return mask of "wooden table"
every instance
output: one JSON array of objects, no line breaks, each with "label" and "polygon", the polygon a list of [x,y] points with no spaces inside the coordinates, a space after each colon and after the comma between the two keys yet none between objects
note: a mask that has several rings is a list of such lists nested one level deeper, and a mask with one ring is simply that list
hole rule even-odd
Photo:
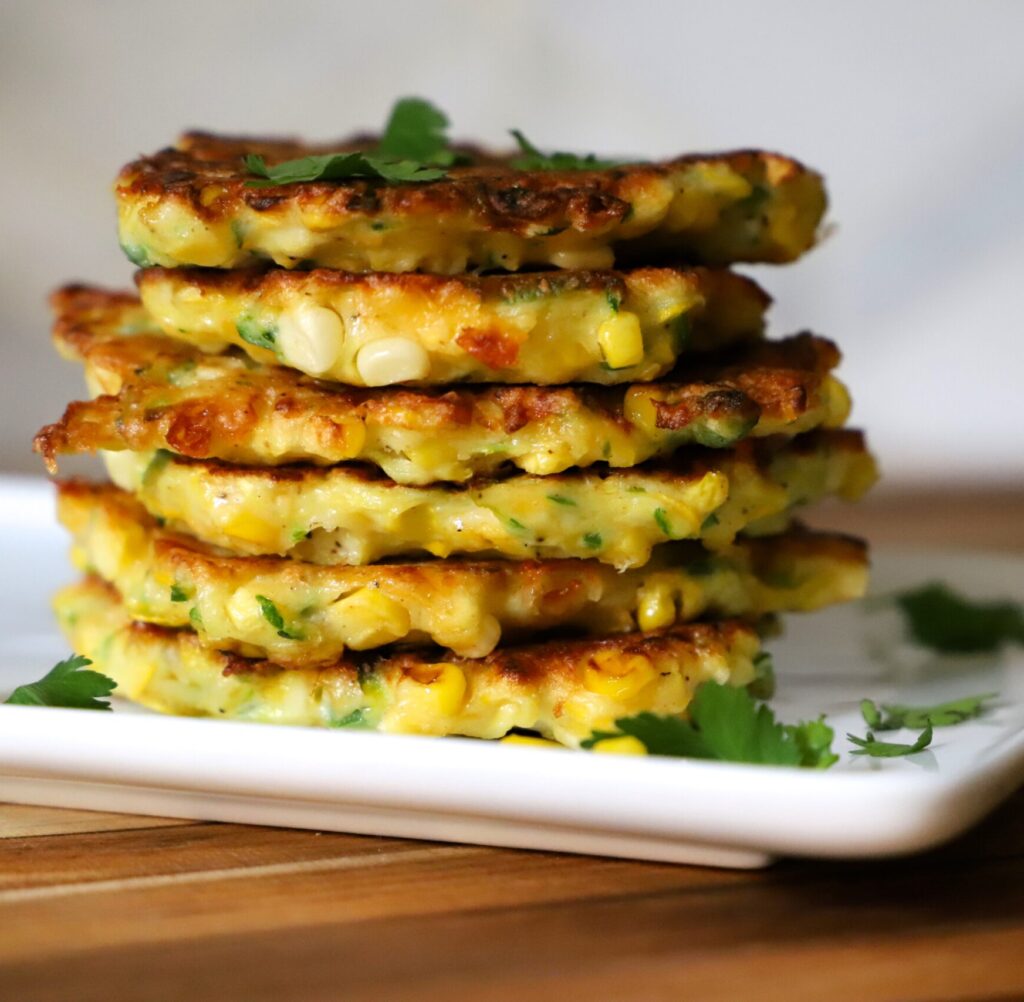
[{"label": "wooden table", "polygon": [[[0,805],[0,1001],[134,999],[198,1002],[232,999],[524,999],[877,1000],[1024,999],[1024,790],[982,827],[940,851],[901,862],[842,864],[792,861],[749,873],[386,839]],[[866,532],[877,541],[945,543],[1024,550],[1024,490],[977,495],[885,494],[857,509],[832,509],[817,520]]]}]

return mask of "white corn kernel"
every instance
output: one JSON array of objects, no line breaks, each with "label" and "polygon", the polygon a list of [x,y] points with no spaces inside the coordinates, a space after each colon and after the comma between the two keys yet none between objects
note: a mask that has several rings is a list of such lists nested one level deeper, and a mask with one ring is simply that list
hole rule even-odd
[{"label": "white corn kernel", "polygon": [[342,348],[345,334],[341,319],[333,310],[312,304],[303,304],[283,313],[279,320],[277,339],[282,359],[287,363],[304,372],[314,375],[320,375],[330,370],[337,360]]},{"label": "white corn kernel", "polygon": [[642,333],[639,321],[635,314],[622,312],[602,323],[598,331],[598,341],[606,363],[613,369],[625,368],[640,363],[644,357],[644,347]]},{"label": "white corn kernel", "polygon": [[419,344],[405,337],[389,337],[372,341],[360,348],[356,360],[356,367],[364,383],[368,386],[381,386],[426,378],[430,369],[430,362],[426,350]]}]

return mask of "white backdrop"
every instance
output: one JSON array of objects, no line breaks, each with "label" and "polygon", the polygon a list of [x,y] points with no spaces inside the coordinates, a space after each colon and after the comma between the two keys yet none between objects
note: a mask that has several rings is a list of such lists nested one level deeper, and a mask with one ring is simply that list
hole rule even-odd
[{"label": "white backdrop", "polygon": [[837,339],[847,357],[842,371],[854,390],[856,423],[869,427],[889,480],[1024,479],[1024,76],[1024,2],[983,0],[704,2],[519,0],[515,3],[288,0],[75,1],[0,0],[0,193],[4,241],[0,285],[5,359],[0,464],[7,469],[39,469],[27,448],[32,432],[81,392],[79,374],[50,351],[43,298],[49,288],[72,278],[126,285],[131,271],[116,245],[110,183],[123,161],[166,144],[184,127],[253,132],[291,132],[326,138],[380,124],[396,95],[423,94],[448,111],[456,134],[501,143],[509,126],[520,126],[538,145],[659,156],[690,150],[761,145],[799,156],[828,175],[837,233],[795,268],[757,270],[776,299],[774,332],[809,327]]}]

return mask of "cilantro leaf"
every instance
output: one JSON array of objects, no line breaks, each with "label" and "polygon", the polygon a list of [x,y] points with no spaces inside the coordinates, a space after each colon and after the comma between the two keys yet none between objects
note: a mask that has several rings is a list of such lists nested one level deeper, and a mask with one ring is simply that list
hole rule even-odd
[{"label": "cilantro leaf", "polygon": [[268,166],[263,155],[251,154],[244,157],[245,167],[258,178],[246,182],[248,187],[263,187],[318,180],[375,179],[390,182],[422,182],[440,179],[446,175],[444,168],[456,162],[457,155],[447,148],[446,129],[449,123],[445,114],[422,98],[403,98],[395,103],[376,149],[312,155]]},{"label": "cilantro leaf", "polygon": [[898,757],[916,754],[929,746],[932,740],[933,732],[931,725],[927,725],[913,744],[880,741],[876,739],[873,731],[868,730],[866,736],[862,738],[848,733],[846,738],[857,747],[851,754],[880,758]]},{"label": "cilantro leaf", "polygon": [[830,750],[834,734],[823,719],[787,726],[776,721],[773,711],[763,703],[759,704],[745,689],[706,681],[698,688],[689,709],[689,720],[645,712],[616,720],[614,732],[598,731],[581,744],[587,749],[606,738],[630,735],[641,741],[650,754],[756,764],[769,764],[826,768],[838,759]]},{"label": "cilantro leaf", "polygon": [[959,594],[941,582],[932,582],[891,597],[904,615],[910,635],[919,644],[937,651],[955,653],[992,653],[1011,641],[1024,645],[1024,607],[1012,601],[980,602],[971,600]]},{"label": "cilantro leaf", "polygon": [[872,700],[864,699],[860,705],[861,713],[868,727],[875,731],[885,731],[903,728],[922,729],[928,726],[935,727],[952,726],[977,717],[987,710],[986,702],[997,697],[998,693],[984,693],[926,707],[914,707],[897,704],[875,704]]},{"label": "cilantro leaf", "polygon": [[317,180],[339,180],[357,178],[380,179],[393,182],[418,182],[435,180],[445,176],[445,171],[413,160],[359,152],[350,152],[309,156],[268,166],[261,155],[251,153],[244,158],[248,170],[261,179],[245,182],[250,187],[262,187]]},{"label": "cilantro leaf", "polygon": [[522,154],[509,162],[512,167],[524,170],[550,170],[554,171],[569,170],[598,170],[619,166],[621,162],[598,159],[593,153],[582,156],[566,152],[555,152],[545,155],[531,143],[519,129],[510,130]]},{"label": "cilantro leaf", "polygon": [[419,98],[403,98],[396,102],[377,148],[377,154],[399,160],[418,161],[423,164],[450,166],[456,161],[456,155],[447,147],[448,141],[445,132],[449,124],[447,116],[427,101]]},{"label": "cilantro leaf", "polygon": [[67,659],[59,662],[41,679],[33,683],[20,686],[5,700],[6,704],[43,706],[103,710],[111,710],[110,703],[105,698],[116,688],[116,682],[108,677],[86,667],[92,663],[90,659],[77,655],[73,655]]},{"label": "cilantro leaf", "polygon": [[303,639],[300,632],[286,628],[284,618],[275,603],[264,595],[257,595],[256,599],[260,607],[263,618],[276,630],[279,637],[286,639],[299,640]]}]

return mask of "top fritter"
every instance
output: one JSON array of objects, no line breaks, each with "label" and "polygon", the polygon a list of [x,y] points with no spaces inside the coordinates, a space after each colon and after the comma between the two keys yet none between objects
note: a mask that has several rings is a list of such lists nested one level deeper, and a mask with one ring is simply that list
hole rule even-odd
[{"label": "top fritter", "polygon": [[826,204],[822,178],[793,159],[758,151],[686,156],[663,162],[614,165],[568,155],[499,157],[464,148],[436,147],[431,156],[409,159],[404,146],[394,143],[393,117],[384,135],[322,145],[188,133],[176,145],[124,167],[116,184],[121,245],[136,265],[238,267],[269,260],[287,268],[324,267],[356,271],[460,273],[469,269],[518,270],[525,267],[602,268],[624,262],[684,261],[719,265],[737,261],[791,262],[813,244]]}]

